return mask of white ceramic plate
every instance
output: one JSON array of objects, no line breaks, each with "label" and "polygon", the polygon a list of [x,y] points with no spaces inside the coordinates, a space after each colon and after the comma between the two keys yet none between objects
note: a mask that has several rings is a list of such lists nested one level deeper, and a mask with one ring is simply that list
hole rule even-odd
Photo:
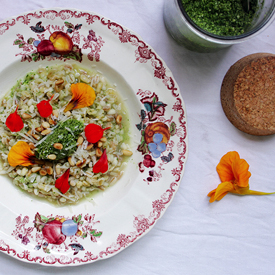
[{"label": "white ceramic plate", "polygon": [[[156,52],[136,34],[120,25],[94,13],[76,10],[46,10],[42,9],[17,16],[4,21],[0,25],[0,40],[1,50],[0,59],[1,69],[0,73],[1,93],[5,93],[27,72],[39,66],[60,63],[66,61],[88,68],[95,67],[105,75],[111,83],[115,83],[126,102],[129,112],[131,127],[132,149],[134,153],[129,162],[124,175],[116,184],[103,192],[74,206],[66,207],[55,206],[28,195],[14,186],[8,178],[1,176],[0,209],[1,222],[0,227],[0,251],[26,262],[60,266],[89,263],[112,256],[129,246],[150,230],[167,209],[179,187],[184,170],[187,154],[187,130],[184,103],[180,95],[180,91],[169,69]],[[72,52],[68,55],[54,55],[44,56],[38,52],[35,41],[47,40],[53,31],[60,31],[69,35],[74,45]],[[77,225],[78,234],[71,236],[61,233],[59,224],[66,221],[68,227]],[[154,134],[162,134],[162,141],[153,140]],[[35,220],[41,223],[40,229],[34,226]],[[155,143],[149,151],[148,143]]]}]

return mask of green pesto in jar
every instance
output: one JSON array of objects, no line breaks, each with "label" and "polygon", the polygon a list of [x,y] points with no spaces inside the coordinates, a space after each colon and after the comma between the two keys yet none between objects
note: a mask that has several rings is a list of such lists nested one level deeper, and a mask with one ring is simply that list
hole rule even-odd
[{"label": "green pesto in jar", "polygon": [[235,36],[243,34],[251,23],[257,9],[257,0],[250,0],[250,12],[245,12],[243,8],[241,0],[181,0],[185,11],[190,18],[197,26],[206,31],[213,34],[221,36]]},{"label": "green pesto in jar", "polygon": [[[84,123],[75,119],[69,119],[64,122],[62,122],[54,129],[52,133],[48,135],[46,139],[37,146],[35,153],[38,159],[47,159],[48,155],[52,154],[56,154],[56,160],[62,159],[73,154],[77,148],[77,140],[79,136],[84,130]],[[54,148],[54,143],[60,143],[64,146],[61,150]]]}]

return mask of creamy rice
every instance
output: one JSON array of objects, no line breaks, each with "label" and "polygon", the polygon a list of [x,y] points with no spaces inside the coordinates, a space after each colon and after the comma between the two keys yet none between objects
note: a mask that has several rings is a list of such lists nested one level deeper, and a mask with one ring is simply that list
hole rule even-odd
[{"label": "creamy rice", "polygon": [[[0,155],[2,162],[2,174],[7,174],[13,179],[13,183],[26,191],[39,197],[45,198],[52,202],[60,204],[67,204],[74,203],[85,197],[89,196],[94,190],[103,190],[117,181],[122,175],[127,160],[127,156],[131,155],[128,142],[129,125],[127,112],[117,91],[107,80],[104,76],[96,71],[88,71],[74,65],[66,63],[49,67],[41,67],[36,71],[29,72],[24,79],[20,80],[0,102],[0,133],[1,139],[0,146],[1,150]],[[10,148],[20,140],[25,141],[32,146],[37,147],[46,137],[41,134],[41,130],[49,129],[53,132],[57,124],[72,118],[83,122],[85,126],[91,123],[98,124],[103,128],[112,127],[105,131],[102,139],[91,147],[86,139],[84,131],[80,134],[76,151],[69,157],[56,161],[45,160],[43,163],[25,167],[21,166],[11,167],[7,159]],[[94,88],[96,95],[93,105],[63,113],[64,109],[72,97],[71,84],[81,82],[86,83]],[[18,114],[23,118],[24,128],[18,132],[11,132],[5,124],[7,118],[19,105]],[[71,188],[63,195],[55,186],[55,180],[61,176],[70,167],[69,183]],[[108,172],[93,174],[93,166],[98,160],[104,148],[106,150],[108,161]],[[53,96],[50,102],[53,108],[53,114],[45,119],[39,115],[36,105],[43,100],[48,100]],[[28,114],[32,117],[24,119],[24,114]]]}]

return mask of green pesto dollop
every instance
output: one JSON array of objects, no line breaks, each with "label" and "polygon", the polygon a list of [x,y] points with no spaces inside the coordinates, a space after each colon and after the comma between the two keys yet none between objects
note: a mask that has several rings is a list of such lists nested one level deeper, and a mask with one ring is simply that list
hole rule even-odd
[{"label": "green pesto dollop", "polygon": [[206,31],[213,34],[221,36],[234,36],[238,35],[243,34],[251,23],[255,14],[257,7],[257,0],[250,0],[250,12],[245,12],[243,8],[241,0],[182,0],[183,7],[187,14],[194,23],[201,28]]},{"label": "green pesto dollop", "polygon": [[[54,129],[52,133],[48,135],[46,139],[36,147],[35,155],[39,159],[47,159],[48,155],[52,154],[56,154],[56,160],[62,159],[73,154],[77,148],[77,140],[79,136],[84,130],[84,123],[75,119],[69,119],[64,122],[62,122]],[[55,148],[52,146],[56,143],[61,143],[64,147],[60,150]]]}]

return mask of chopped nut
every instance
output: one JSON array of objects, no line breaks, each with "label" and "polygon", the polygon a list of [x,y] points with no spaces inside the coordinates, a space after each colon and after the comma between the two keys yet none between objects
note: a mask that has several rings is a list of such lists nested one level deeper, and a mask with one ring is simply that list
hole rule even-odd
[{"label": "chopped nut", "polygon": [[58,80],[55,82],[55,85],[59,85],[64,83],[64,80],[62,79]]},{"label": "chopped nut", "polygon": [[99,140],[102,142],[106,142],[107,140],[107,138],[105,137],[103,137]]},{"label": "chopped nut", "polygon": [[128,150],[124,150],[126,149],[122,150],[122,154],[125,156],[130,156],[134,153],[132,151]]},{"label": "chopped nut", "polygon": [[52,114],[57,118],[58,118],[59,114],[59,112],[56,108],[56,110],[53,110]]},{"label": "chopped nut", "polygon": [[79,146],[82,145],[82,144],[84,140],[85,139],[81,136],[80,135],[77,141],[77,145]]},{"label": "chopped nut", "polygon": [[91,143],[87,146],[86,150],[89,150],[93,148],[94,144],[92,143]]},{"label": "chopped nut", "polygon": [[22,115],[23,120],[24,119],[28,119],[32,117],[30,114],[24,113]]},{"label": "chopped nut", "polygon": [[68,117],[72,114],[70,113],[72,112],[68,111],[64,114]]},{"label": "chopped nut", "polygon": [[105,111],[109,111],[111,107],[107,105],[105,107],[104,105],[102,109]]},{"label": "chopped nut", "polygon": [[53,146],[54,148],[59,150],[63,149],[63,145],[60,143],[55,143]]},{"label": "chopped nut", "polygon": [[46,170],[48,175],[52,175],[53,173],[53,168],[51,167],[46,167]]},{"label": "chopped nut", "polygon": [[32,167],[31,172],[35,173],[36,172],[37,172],[42,168],[38,166],[35,167]]},{"label": "chopped nut", "polygon": [[70,182],[70,186],[76,186],[76,182],[72,180]]},{"label": "chopped nut", "polygon": [[77,167],[81,167],[86,163],[86,159],[82,160],[84,161],[78,160],[80,161],[77,161],[76,165]]},{"label": "chopped nut", "polygon": [[102,147],[103,143],[100,141],[98,141],[97,144],[98,147]]},{"label": "chopped nut", "polygon": [[70,165],[70,166],[74,166],[75,164],[73,160],[72,161],[72,157],[68,157],[68,161]]},{"label": "chopped nut", "polygon": [[30,170],[32,169],[28,170],[27,177],[31,175],[32,174],[32,170]]},{"label": "chopped nut", "polygon": [[102,152],[100,148],[96,148],[96,155],[97,157],[101,157],[103,153]]},{"label": "chopped nut", "polygon": [[47,175],[47,173],[46,169],[40,169],[39,172],[40,175],[43,176]]},{"label": "chopped nut", "polygon": [[49,118],[49,124],[54,125],[56,125],[56,122],[51,118]]},{"label": "chopped nut", "polygon": [[62,79],[58,80],[55,82],[55,87],[54,88],[56,92],[60,92],[64,87],[64,80]]},{"label": "chopped nut", "polygon": [[40,138],[40,136],[36,134],[32,134],[32,137],[36,139],[37,140],[41,139]]},{"label": "chopped nut", "polygon": [[49,135],[47,134],[51,133],[51,129],[48,128],[48,129],[42,131],[41,134],[44,135]]},{"label": "chopped nut", "polygon": [[56,174],[59,175],[61,174],[61,169],[59,165],[56,165],[55,170],[56,170]]},{"label": "chopped nut", "polygon": [[55,154],[51,154],[46,157],[51,160],[55,160],[56,159],[56,155]]},{"label": "chopped nut", "polygon": [[21,176],[25,176],[28,172],[28,168],[24,167],[21,172]]},{"label": "chopped nut", "polygon": [[34,143],[31,143],[30,141],[29,146],[32,151],[33,149],[34,151],[35,147]]},{"label": "chopped nut", "polygon": [[117,124],[121,124],[122,120],[122,116],[120,115],[119,114],[116,118],[116,122]]},{"label": "chopped nut", "polygon": [[61,90],[60,86],[56,85],[54,86],[55,92],[59,93]]},{"label": "chopped nut", "polygon": [[30,135],[32,135],[32,129],[28,130],[27,134]]},{"label": "chopped nut", "polygon": [[38,132],[42,132],[44,129],[41,125],[40,127],[36,127],[35,130]]},{"label": "chopped nut", "polygon": [[106,117],[108,122],[110,122],[114,120],[114,116],[112,115],[107,115]]},{"label": "chopped nut", "polygon": [[50,128],[50,124],[47,122],[45,120],[42,124],[43,127],[47,129],[48,128]]}]

